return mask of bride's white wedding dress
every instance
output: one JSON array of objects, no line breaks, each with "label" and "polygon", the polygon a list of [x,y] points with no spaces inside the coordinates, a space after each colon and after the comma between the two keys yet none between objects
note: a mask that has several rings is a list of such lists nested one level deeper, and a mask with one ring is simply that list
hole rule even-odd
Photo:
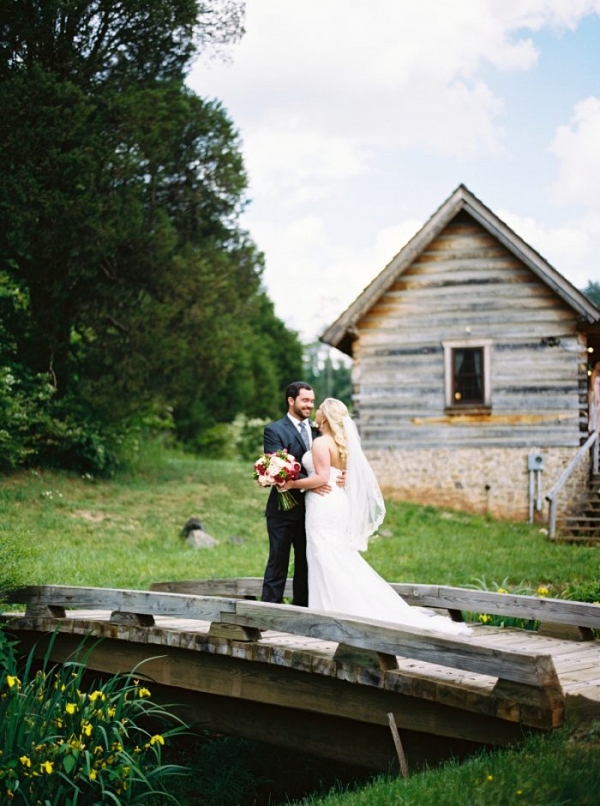
[{"label": "bride's white wedding dress", "polygon": [[[309,607],[316,610],[337,612],[353,616],[390,622],[399,625],[421,628],[454,635],[471,633],[471,629],[465,624],[454,622],[448,617],[437,614],[431,610],[408,605],[367,562],[358,551],[348,545],[349,509],[346,490],[337,486],[336,481],[341,471],[331,466],[330,477],[331,492],[323,496],[308,490],[305,494],[308,573],[309,581]],[[315,472],[311,451],[303,456],[302,463],[310,475]]]}]

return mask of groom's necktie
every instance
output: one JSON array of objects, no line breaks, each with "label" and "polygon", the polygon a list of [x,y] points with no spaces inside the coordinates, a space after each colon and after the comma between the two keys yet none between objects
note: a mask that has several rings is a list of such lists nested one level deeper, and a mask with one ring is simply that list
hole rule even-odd
[{"label": "groom's necktie", "polygon": [[307,425],[305,421],[301,421],[299,426],[302,439],[306,450],[310,450],[310,442],[309,435],[307,429]]}]

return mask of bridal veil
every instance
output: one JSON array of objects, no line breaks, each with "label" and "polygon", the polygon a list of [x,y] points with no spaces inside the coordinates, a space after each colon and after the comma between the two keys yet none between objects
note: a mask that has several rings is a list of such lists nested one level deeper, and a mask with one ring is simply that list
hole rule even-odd
[{"label": "bridal veil", "polygon": [[342,421],[345,429],[348,451],[346,473],[346,484],[345,488],[348,499],[350,512],[349,523],[349,543],[352,548],[362,551],[367,549],[369,537],[374,533],[383,522],[385,515],[385,505],[380,488],[374,473],[362,449],[360,438],[356,425],[348,414]]}]

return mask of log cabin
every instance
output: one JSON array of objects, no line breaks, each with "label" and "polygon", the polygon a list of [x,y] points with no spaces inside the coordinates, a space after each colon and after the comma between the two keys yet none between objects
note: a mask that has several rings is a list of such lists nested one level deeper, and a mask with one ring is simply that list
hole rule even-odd
[{"label": "log cabin", "polygon": [[[590,384],[595,355],[600,361],[600,310],[463,185],[459,186],[342,315],[321,334],[321,340],[352,358],[353,407],[366,452],[387,497],[518,520],[542,521],[544,494],[564,472],[596,426],[590,419]],[[582,462],[570,477],[559,507],[566,512],[589,485],[589,466]]]}]

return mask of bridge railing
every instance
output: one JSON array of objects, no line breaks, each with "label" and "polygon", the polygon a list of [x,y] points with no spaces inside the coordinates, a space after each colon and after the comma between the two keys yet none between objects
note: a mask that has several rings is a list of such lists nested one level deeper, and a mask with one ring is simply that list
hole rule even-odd
[{"label": "bridge railing", "polygon": [[[411,605],[447,610],[455,621],[463,621],[463,613],[486,614],[511,617],[539,622],[550,629],[550,625],[562,625],[587,630],[600,629],[600,605],[554,598],[521,595],[447,586],[409,583],[390,583],[396,592]],[[262,587],[262,579],[254,577],[239,578],[187,580],[153,583],[151,589],[157,591],[183,593],[207,596],[225,596],[246,599],[259,599]],[[292,598],[292,580],[288,579],[284,596]],[[589,639],[594,636],[589,633],[585,633]]]},{"label": "bridge railing", "polygon": [[[264,631],[283,632],[337,643],[341,647],[373,653],[382,669],[393,670],[398,657],[406,658],[497,678],[494,690],[500,696],[505,691],[517,700],[521,699],[534,707],[541,727],[554,727],[562,722],[564,698],[551,654],[483,645],[468,636],[454,636],[407,627],[399,627],[387,622],[349,618],[343,614],[317,612],[306,608],[255,601],[250,598],[257,585],[255,580],[205,581],[161,584],[213,590],[211,595],[183,592],[147,591],[59,586],[27,587],[11,593],[9,602],[26,605],[25,615],[5,614],[4,618],[20,629],[49,629],[71,619],[89,619],[91,612],[104,611],[105,619],[120,624],[133,624],[150,627],[155,626],[155,617],[207,621],[216,629],[215,637],[260,641]],[[501,600],[503,605],[525,612],[519,597],[508,597],[465,589],[430,586],[395,586],[412,603],[428,606],[444,607],[457,613],[460,609],[478,610],[480,604],[488,612]],[[586,605],[576,609],[577,620],[600,626],[600,605]],[[230,596],[213,595],[215,590],[228,589]],[[550,600],[538,600],[548,608]]]}]

